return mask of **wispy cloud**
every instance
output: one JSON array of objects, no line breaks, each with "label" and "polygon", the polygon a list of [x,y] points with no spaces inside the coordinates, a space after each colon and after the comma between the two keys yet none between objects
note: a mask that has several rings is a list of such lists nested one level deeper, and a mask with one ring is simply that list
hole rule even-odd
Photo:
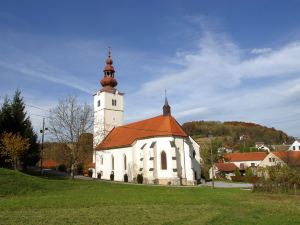
[{"label": "wispy cloud", "polygon": [[255,48],[251,50],[251,53],[254,54],[261,54],[270,52],[272,49],[270,48]]},{"label": "wispy cloud", "polygon": [[[300,42],[288,43],[282,46],[277,46],[277,49],[260,49],[252,50],[253,55],[247,53],[229,38],[209,30],[204,30],[196,45],[198,47],[193,51],[186,51],[178,52],[171,58],[167,61],[174,63],[174,68],[179,64],[182,69],[177,69],[168,68],[171,72],[165,73],[158,71],[159,77],[143,84],[138,94],[144,97],[159,92],[163,93],[163,89],[167,88],[169,95],[174,97],[173,108],[176,114],[181,120],[198,119],[231,120],[241,120],[257,122],[270,126],[276,125],[278,128],[290,131],[294,135],[299,135],[298,129],[294,127],[295,121],[291,122],[288,118],[293,118],[296,114],[297,104],[300,104],[300,88],[299,84],[300,66],[298,59],[300,58]],[[286,121],[286,123],[277,123],[277,121]],[[300,122],[296,122],[299,126]]]}]

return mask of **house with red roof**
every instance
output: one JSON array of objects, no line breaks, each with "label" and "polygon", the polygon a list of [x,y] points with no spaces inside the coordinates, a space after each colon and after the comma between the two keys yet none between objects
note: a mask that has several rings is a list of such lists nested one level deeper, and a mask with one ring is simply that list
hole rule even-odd
[{"label": "house with red roof", "polygon": [[265,158],[268,154],[267,152],[246,152],[244,153],[232,153],[226,154],[224,155],[224,159],[226,162],[230,162],[236,165],[240,170],[244,170],[248,167],[257,167]]},{"label": "house with red roof", "polygon": [[261,167],[265,167],[279,165],[287,165],[293,167],[300,167],[300,151],[282,151],[278,152],[270,152],[266,157],[260,164],[259,166]]},{"label": "house with red roof", "polygon": [[200,181],[200,156],[199,145],[190,137],[185,132],[181,126],[171,114],[171,108],[166,97],[162,115],[123,125],[124,103],[124,94],[116,90],[117,82],[115,78],[115,72],[109,50],[104,71],[104,76],[100,83],[102,87],[94,96],[94,154],[95,170],[93,176],[108,180],[123,181],[135,182],[138,177],[143,177],[143,183],[152,184],[187,185],[193,185]]},{"label": "house with red roof", "polygon": [[212,177],[215,179],[224,179],[231,180],[231,176],[234,176],[235,174],[235,170],[239,168],[233,163],[227,162],[217,162],[219,163],[214,163],[214,165],[213,169],[211,168],[210,167],[209,174],[210,179],[212,179]]}]

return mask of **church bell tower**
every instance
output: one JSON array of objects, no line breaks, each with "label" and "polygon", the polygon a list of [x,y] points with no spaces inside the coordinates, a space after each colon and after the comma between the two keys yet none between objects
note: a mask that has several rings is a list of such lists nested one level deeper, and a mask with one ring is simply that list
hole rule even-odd
[{"label": "church bell tower", "polygon": [[108,55],[106,60],[106,64],[103,71],[104,73],[102,80],[100,82],[102,88],[94,94],[94,137],[93,144],[94,148],[99,144],[114,127],[120,126],[123,124],[124,104],[124,94],[118,91],[116,87],[118,83],[115,77],[115,71],[113,65],[113,61],[111,55],[110,48],[108,48]]}]

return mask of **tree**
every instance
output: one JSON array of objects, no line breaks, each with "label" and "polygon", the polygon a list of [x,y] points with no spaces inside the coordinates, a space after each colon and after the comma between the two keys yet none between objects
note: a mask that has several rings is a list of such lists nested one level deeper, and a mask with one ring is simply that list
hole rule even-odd
[{"label": "tree", "polygon": [[[29,117],[27,115],[25,108],[25,104],[23,98],[21,97],[21,93],[18,89],[14,94],[13,102],[6,97],[2,106],[0,113],[0,133],[6,132],[15,134],[19,134],[22,138],[28,139],[30,146],[26,151],[22,152],[19,159],[22,166],[25,167],[28,165],[34,165],[38,162],[39,158],[39,146],[37,142],[37,136],[34,131]],[[0,159],[0,164],[5,166],[4,161],[8,161],[5,156]]]},{"label": "tree", "polygon": [[55,137],[58,141],[62,143],[66,143],[69,148],[70,152],[71,170],[71,177],[74,178],[74,172],[78,164],[78,161],[82,148],[80,148],[80,137],[83,133],[87,133],[91,129],[93,125],[92,114],[92,108],[87,104],[78,104],[76,96],[70,96],[60,101],[59,102],[58,106],[50,110],[50,120],[49,118],[50,131]]},{"label": "tree", "polygon": [[18,164],[19,158],[22,152],[26,151],[30,146],[28,139],[23,138],[23,137],[17,134],[10,133],[4,132],[2,135],[1,141],[0,154],[5,157],[7,157],[6,161],[11,162],[12,162],[14,166],[14,170],[18,168]]}]

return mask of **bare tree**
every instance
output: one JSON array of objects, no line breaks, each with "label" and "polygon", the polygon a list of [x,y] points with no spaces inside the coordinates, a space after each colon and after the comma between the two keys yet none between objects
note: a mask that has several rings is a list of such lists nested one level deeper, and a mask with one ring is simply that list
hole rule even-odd
[{"label": "bare tree", "polygon": [[76,96],[70,96],[60,101],[59,102],[58,106],[50,110],[50,117],[49,119],[50,131],[55,137],[58,141],[62,143],[66,143],[70,150],[71,172],[71,177],[74,178],[74,172],[77,166],[80,153],[81,149],[79,143],[81,134],[91,131],[93,125],[92,110],[91,106],[85,103],[83,104],[78,104]]}]

